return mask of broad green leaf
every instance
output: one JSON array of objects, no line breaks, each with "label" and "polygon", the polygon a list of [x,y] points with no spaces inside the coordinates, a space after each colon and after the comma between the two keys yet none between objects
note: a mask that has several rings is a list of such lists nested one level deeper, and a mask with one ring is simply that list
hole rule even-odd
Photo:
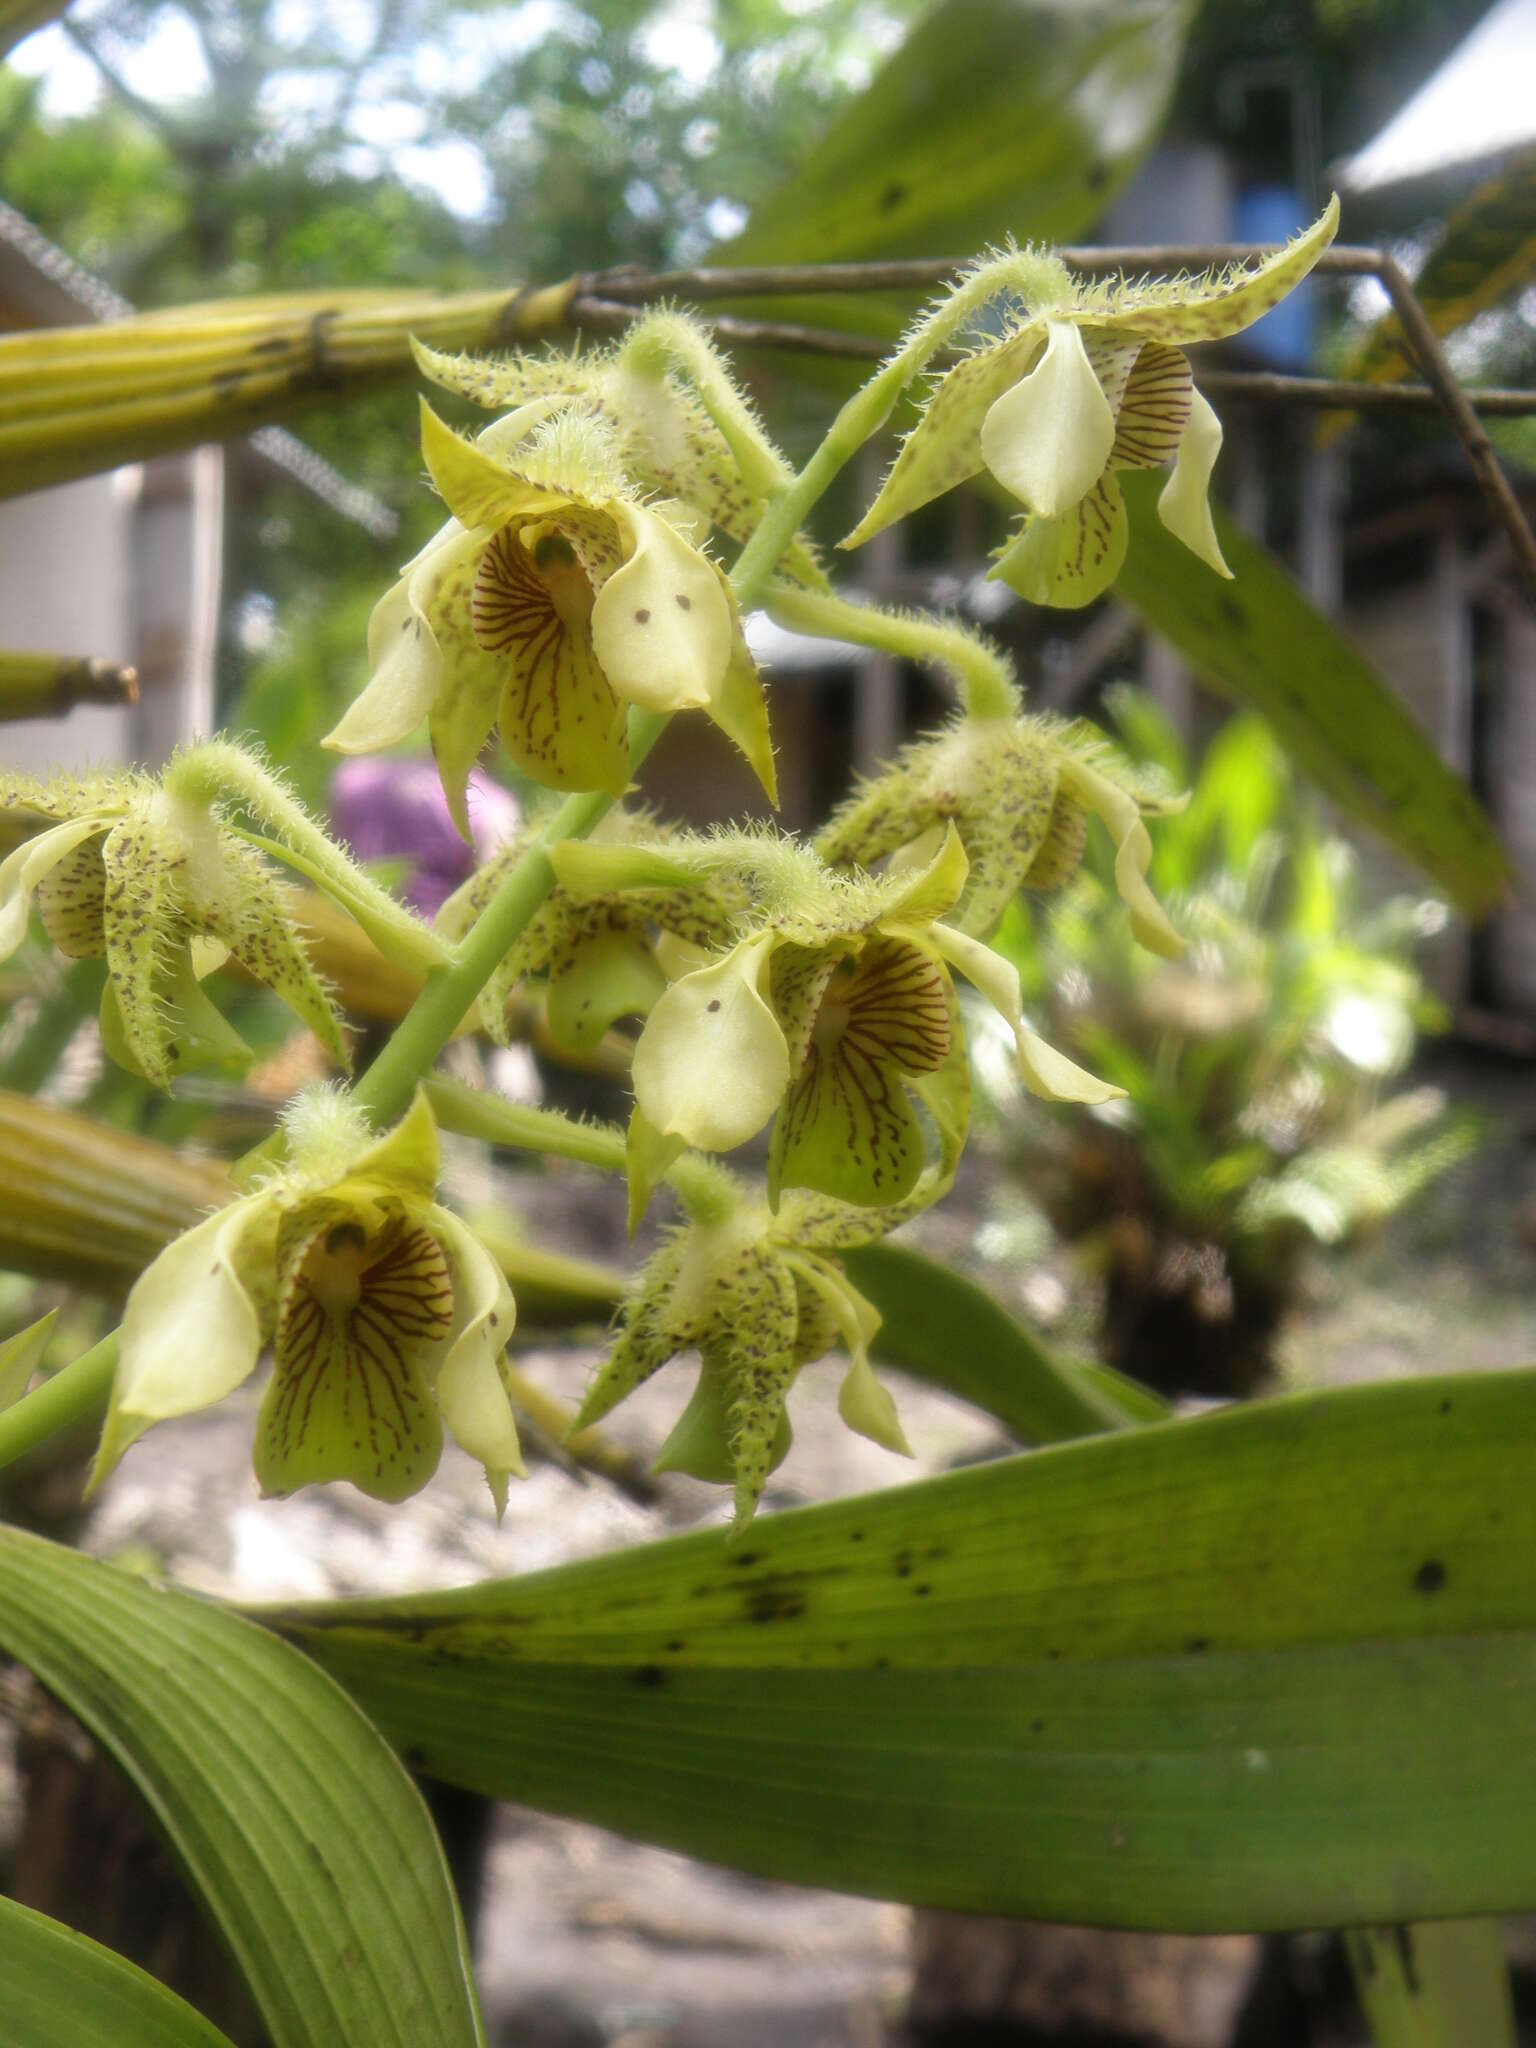
[{"label": "broad green leaf", "polygon": [[14,1529],[0,1529],[0,1650],[29,1667],[111,1753],[142,1794],[244,1977],[274,2048],[335,2048],[338,2043],[367,2043],[370,2048],[485,2048],[465,1935],[439,1843],[416,1788],[362,1713],[303,1656],[225,1609],[137,1579]]},{"label": "broad green leaf", "polygon": [[880,1312],[883,1323],[872,1347],[876,1355],[983,1408],[1028,1442],[1045,1443],[1116,1428],[1147,1417],[1134,1406],[1126,1407],[1111,1388],[1072,1361],[1056,1356],[984,1289],[905,1245],[878,1243],[842,1255],[850,1280]]},{"label": "broad green leaf", "polygon": [[127,2048],[127,2044],[144,2044],[144,2048],[231,2048],[227,2037],[171,1991],[128,1961],[43,1915],[0,1896],[0,1983],[4,1988],[4,2039],[7,2048]]},{"label": "broad green leaf", "polygon": [[1379,2048],[1515,2048],[1516,2030],[1509,1983],[1497,1921],[1479,1920],[1360,1928],[1345,1933],[1345,1944],[1356,1987]]},{"label": "broad green leaf", "polygon": [[1088,0],[1068,9],[1047,0],[941,0],[921,18],[864,92],[837,116],[815,151],[753,213],[744,231],[721,253],[735,264],[825,261],[918,255],[965,256],[983,241],[1014,230],[1021,237],[1065,241],[1101,214],[1139,161],[1168,107],[1191,6],[1187,0]]},{"label": "broad green leaf", "polygon": [[[1066,241],[1091,226],[1125,184],[1154,138],[1166,113],[1195,0],[1083,0],[1068,9],[1048,0],[941,0],[921,18],[863,93],[837,116],[816,150],[755,209],[743,233],[711,254],[711,260],[736,264],[804,263],[923,256],[963,258],[1004,239]],[[825,294],[750,302],[756,315],[894,340],[914,310],[919,294]],[[801,361],[798,374],[851,389],[847,366]]]},{"label": "broad green leaf", "polygon": [[[1414,292],[1437,335],[1448,335],[1528,284],[1536,268],[1536,147],[1508,155],[1451,215],[1440,238],[1414,281]],[[1345,378],[1389,382],[1421,374],[1395,312],[1388,312],[1368,333],[1337,373]]]},{"label": "broad green leaf", "polygon": [[1091,1439],[852,1501],[764,1519],[737,1548],[714,1531],[520,1579],[414,1600],[295,1608],[266,1617],[305,1642],[417,1765],[450,1780],[777,1877],[965,1909],[1188,1931],[1342,1925],[1529,1909],[1536,1904],[1536,1756],[1529,1738],[1536,1693],[1536,1501],[1523,1460],[1536,1374],[1417,1381],[1304,1396]]},{"label": "broad green leaf", "polygon": [[1211,687],[1251,705],[1268,720],[1296,764],[1345,811],[1393,845],[1475,918],[1494,908],[1508,884],[1509,865],[1492,826],[1468,787],[1442,762],[1432,743],[1381,677],[1338,630],[1313,607],[1271,555],[1217,511],[1217,534],[1235,580],[1219,579],[1163,528],[1155,510],[1162,479],[1151,471],[1127,471],[1120,478],[1131,520],[1131,543],[1116,589]]}]

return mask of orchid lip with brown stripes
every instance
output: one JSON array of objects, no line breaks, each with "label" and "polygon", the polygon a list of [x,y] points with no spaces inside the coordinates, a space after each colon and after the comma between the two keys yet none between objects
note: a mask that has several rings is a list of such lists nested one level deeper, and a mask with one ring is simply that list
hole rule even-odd
[{"label": "orchid lip with brown stripes", "polygon": [[319,1089],[302,1098],[285,1120],[289,1162],[283,1171],[176,1240],[147,1269],[128,1297],[116,1378],[92,1482],[98,1483],[146,1428],[218,1401],[248,1377],[268,1344],[274,1367],[258,1413],[253,1465],[264,1494],[286,1495],[306,1485],[344,1479],[378,1500],[399,1501],[424,1486],[439,1462],[445,1428],[483,1464],[499,1512],[505,1505],[508,1476],[523,1469],[502,1365],[516,1307],[500,1267],[468,1226],[435,1200],[440,1165],[436,1122],[423,1095],[396,1128],[379,1139],[345,1098]]}]

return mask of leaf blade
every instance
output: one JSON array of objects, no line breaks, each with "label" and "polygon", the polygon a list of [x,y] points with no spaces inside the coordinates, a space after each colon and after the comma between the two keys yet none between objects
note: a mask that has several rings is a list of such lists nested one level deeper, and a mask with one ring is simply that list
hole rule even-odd
[{"label": "leaf blade", "polygon": [[360,1711],[312,1665],[239,1617],[180,1593],[162,1591],[20,1531],[0,1529],[0,1645],[39,1676],[116,1757],[145,1798],[241,1969],[275,2048],[317,2048],[342,2039],[413,2048],[423,2040],[485,2048],[465,1938],[439,1844],[415,1788]]},{"label": "leaf blade", "polygon": [[40,1913],[0,1895],[0,1982],[5,1985],[6,2048],[57,2048],[65,2040],[74,2048],[120,2048],[124,2042],[153,2042],[156,2048],[232,2048],[227,2037],[175,1994],[120,1956]]},{"label": "leaf blade", "polygon": [[1536,1848],[1523,1821],[1536,1786],[1527,1728],[1536,1696],[1536,1594],[1520,1561],[1536,1541],[1536,1511],[1507,1451],[1534,1384],[1528,1373],[1349,1390],[1108,1435],[862,1499],[770,1518],[733,1550],[711,1534],[426,1600],[290,1610],[268,1618],[300,1637],[435,1774],[779,1877],[969,1909],[1192,1931],[1334,1925],[1522,1909],[1536,1898]]},{"label": "leaf blade", "polygon": [[1509,883],[1509,863],[1493,827],[1465,783],[1444,764],[1434,746],[1376,671],[1304,596],[1270,554],[1216,510],[1217,534],[1235,581],[1224,583],[1164,529],[1155,509],[1161,478],[1143,470],[1120,477],[1131,522],[1131,542],[1117,592],[1175,648],[1207,685],[1254,706],[1268,720],[1294,760],[1339,806],[1395,847],[1476,918],[1494,908]]}]

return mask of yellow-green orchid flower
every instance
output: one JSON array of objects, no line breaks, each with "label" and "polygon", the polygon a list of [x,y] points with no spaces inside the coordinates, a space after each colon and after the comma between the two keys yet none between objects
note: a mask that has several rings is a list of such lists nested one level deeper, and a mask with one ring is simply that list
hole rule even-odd
[{"label": "yellow-green orchid flower", "polygon": [[[757,529],[771,495],[789,481],[793,472],[769,441],[760,421],[705,330],[675,310],[653,309],[637,316],[622,339],[606,347],[495,356],[451,355],[413,342],[416,364],[431,381],[490,411],[518,410],[540,403],[568,405],[590,414],[611,434],[621,469],[643,493],[683,504],[732,541],[743,545]],[[802,533],[786,549],[779,568],[796,582],[824,589],[826,580],[811,543]],[[729,437],[711,413],[711,406],[731,428]]]},{"label": "yellow-green orchid flower", "polygon": [[703,709],[743,752],[772,800],[776,787],[764,696],[726,577],[695,543],[691,516],[677,504],[644,501],[626,479],[600,419],[538,400],[465,442],[423,405],[422,444],[429,472],[453,516],[374,609],[368,630],[372,679],[325,742],[343,753],[373,752],[406,738],[427,718],[447,800],[467,838],[465,790],[469,771],[494,725],[518,766],[546,788],[623,792],[628,782],[627,710]]},{"label": "yellow-green orchid flower", "polygon": [[915,1187],[928,1156],[919,1101],[947,1143],[962,1142],[970,1102],[963,1039],[950,971],[958,968],[1012,1025],[1025,1084],[1050,1098],[1100,1102],[1119,1093],[1065,1059],[1024,1025],[1017,970],[976,940],[940,921],[963,894],[969,863],[952,827],[927,865],[878,877],[839,875],[785,841],[758,839],[705,841],[661,857],[566,843],[553,856],[560,879],[577,891],[686,878],[690,859],[704,875],[722,868],[752,875],[760,905],[732,947],[681,974],[654,1004],[636,1046],[633,1069],[636,1103],[630,1131],[631,1191],[641,1206],[657,1178],[684,1147],[723,1152],[744,1143],[770,1123],[769,1194],[799,1186],[865,1207],[901,1201]]},{"label": "yellow-green orchid flower", "polygon": [[283,890],[264,859],[216,809],[170,791],[145,775],[121,773],[40,783],[22,775],[0,776],[0,818],[30,835],[0,864],[0,960],[11,956],[22,942],[34,901],[49,939],[70,957],[106,957],[108,976],[101,1007],[102,1044],[115,1060],[165,1088],[177,1073],[212,1062],[243,1066],[253,1055],[200,988],[200,978],[228,957],[279,996],[341,1064],[347,1061],[340,1019],[294,931]]},{"label": "yellow-green orchid flower", "polygon": [[1337,232],[1339,211],[1336,197],[1315,225],[1261,265],[1160,282],[1109,281],[1075,288],[1014,318],[1003,338],[983,345],[940,378],[928,404],[870,509],[842,546],[853,547],[984,467],[1024,507],[1024,523],[991,571],[1031,602],[1071,608],[1087,604],[1111,586],[1124,560],[1129,526],[1116,471],[1174,465],[1157,505],[1163,524],[1217,574],[1228,577],[1209,511],[1208,485],[1222,441],[1221,423],[1193,384],[1184,346],[1237,334],[1271,310],[1303,279]]},{"label": "yellow-green orchid flower", "polygon": [[948,921],[981,938],[993,931],[1017,889],[1047,890],[1069,879],[1081,862],[1089,814],[1099,817],[1114,839],[1116,883],[1139,943],[1167,958],[1179,958],[1184,945],[1146,881],[1152,848],[1144,817],[1180,810],[1185,802],[1152,772],[1134,764],[1090,723],[1037,716],[1022,718],[958,718],[944,731],[906,746],[889,767],[863,784],[833,816],[817,840],[818,851],[830,864],[869,867],[888,856],[935,843],[950,825],[957,827],[971,866],[964,891]]},{"label": "yellow-green orchid flower", "polygon": [[374,1498],[397,1502],[425,1486],[440,1458],[443,1426],[484,1466],[500,1513],[509,1474],[523,1472],[513,1414],[500,1371],[516,1308],[501,1269],[471,1230],[436,1199],[440,1163],[436,1122],[423,1095],[394,1130],[378,1139],[344,1099],[321,1091],[303,1100],[288,1120],[289,1164],[280,1174],[177,1239],[145,1271],[127,1298],[119,1361],[92,1483],[97,1484],[152,1424],[211,1405],[242,1384],[270,1344],[275,1366],[258,1415],[253,1465],[264,1494],[285,1495],[309,1484],[346,1479]]},{"label": "yellow-green orchid flower", "polygon": [[850,1428],[899,1455],[911,1455],[894,1403],[872,1370],[868,1348],[881,1322],[878,1312],[849,1282],[833,1252],[874,1238],[903,1218],[899,1210],[855,1213],[821,1199],[798,1207],[789,1197],[776,1218],[754,1203],[745,1203],[723,1220],[693,1223],[672,1235],[639,1273],[622,1311],[618,1339],[595,1375],[572,1430],[595,1424],[678,1353],[697,1349],[703,1361],[693,1396],[659,1453],[657,1468],[734,1486],[737,1531],[753,1517],[769,1474],[784,1460],[792,1438],[785,1402],[799,1370],[839,1346],[850,1360],[839,1393],[839,1413]]},{"label": "yellow-green orchid flower", "polygon": [[[629,889],[598,897],[577,897],[557,883],[481,992],[480,1012],[483,1025],[496,1042],[507,1042],[507,997],[526,976],[546,976],[546,1016],[552,1038],[571,1052],[589,1052],[613,1024],[627,1016],[645,1017],[669,982],[661,957],[677,957],[666,938],[702,952],[719,944],[729,934],[733,916],[746,907],[746,892],[721,878],[655,888]],[[434,925],[445,939],[458,939],[471,928],[507,873],[544,830],[544,818],[535,817],[443,903]],[[591,845],[664,850],[676,835],[645,812],[614,807],[591,833]]]}]

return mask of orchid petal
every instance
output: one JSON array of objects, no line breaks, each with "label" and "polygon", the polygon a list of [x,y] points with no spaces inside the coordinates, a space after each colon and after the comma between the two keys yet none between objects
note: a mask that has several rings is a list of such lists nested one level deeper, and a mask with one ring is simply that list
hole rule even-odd
[{"label": "orchid petal", "polygon": [[1214,526],[1208,496],[1210,479],[1222,444],[1222,425],[1202,393],[1194,392],[1188,422],[1179,443],[1174,468],[1158,499],[1158,514],[1166,528],[1219,576],[1231,580],[1232,572],[1224,560]]},{"label": "orchid petal", "polygon": [[725,586],[718,568],[654,512],[636,505],[614,506],[615,513],[629,529],[634,550],[626,564],[607,579],[594,602],[591,620],[592,646],[615,694],[652,712],[704,707],[717,695],[733,654],[734,622]]},{"label": "orchid petal", "polygon": [[785,1036],[762,992],[778,935],[769,932],[738,945],[712,965],[681,978],[660,997],[636,1045],[633,1069],[637,1105],[659,1132],[706,1150],[729,1150],[761,1130],[782,1099],[791,1077]]},{"label": "orchid petal", "polygon": [[1020,1073],[1031,1092],[1047,1099],[1097,1104],[1122,1096],[1124,1091],[1093,1076],[1046,1043],[1023,1023],[1019,973],[1012,963],[978,941],[949,927],[935,924],[928,935],[945,958],[981,991],[1013,1029]]},{"label": "orchid petal", "polygon": [[938,848],[923,866],[914,870],[902,862],[895,865],[892,876],[892,891],[881,909],[880,923],[895,922],[918,927],[948,911],[959,900],[969,875],[969,862],[959,834],[952,821],[945,824]]},{"label": "orchid petal", "polygon": [[436,1381],[437,1400],[443,1422],[459,1445],[484,1466],[500,1515],[505,1512],[507,1475],[526,1476],[515,1421],[499,1368],[515,1322],[515,1302],[503,1272],[473,1231],[448,1211],[435,1205],[429,1213],[430,1225],[444,1253],[452,1279],[454,1303],[454,1332]]},{"label": "orchid petal", "polygon": [[128,1296],[121,1334],[120,1353],[104,1430],[91,1474],[90,1489],[97,1487],[129,1447],[152,1424],[214,1404],[243,1382],[256,1366],[262,1339],[257,1310],[240,1272],[248,1254],[258,1258],[272,1247],[256,1245],[275,1230],[275,1210],[266,1196],[256,1194],[223,1209],[172,1242],[141,1275]]},{"label": "orchid petal", "polygon": [[1036,367],[992,404],[981,427],[981,450],[986,469],[1033,513],[1051,518],[1070,509],[1090,491],[1108,463],[1115,436],[1115,414],[1094,371],[1077,326],[1067,321],[1047,322],[1048,344]]},{"label": "orchid petal", "polygon": [[1079,502],[1057,518],[1027,517],[1019,536],[1002,554],[989,573],[1032,603],[1068,609],[1079,609],[1103,594],[1114,582],[1125,560],[1129,529],[1121,489],[1112,472],[1106,471]]},{"label": "orchid petal", "polygon": [[628,1015],[646,1016],[669,984],[642,932],[622,925],[579,934],[567,960],[552,968],[546,999],[546,1014],[551,1034],[561,1046],[578,1053],[592,1050],[615,1021]]},{"label": "orchid petal", "polygon": [[38,886],[53,869],[88,838],[102,835],[108,826],[100,817],[89,817],[62,822],[23,842],[0,865],[0,961],[9,958],[25,939],[31,902]]},{"label": "orchid petal", "polygon": [[1112,779],[1064,749],[1059,770],[1061,789],[1104,822],[1116,844],[1115,875],[1117,890],[1129,909],[1133,933],[1143,946],[1167,958],[1180,958],[1185,946],[1145,879],[1152,858],[1152,845],[1136,799]]},{"label": "orchid petal", "polygon": [[404,575],[374,606],[368,625],[370,680],[323,742],[328,749],[346,754],[362,754],[385,750],[410,736],[431,710],[441,681],[442,660],[435,636],[411,600],[410,579]]}]

